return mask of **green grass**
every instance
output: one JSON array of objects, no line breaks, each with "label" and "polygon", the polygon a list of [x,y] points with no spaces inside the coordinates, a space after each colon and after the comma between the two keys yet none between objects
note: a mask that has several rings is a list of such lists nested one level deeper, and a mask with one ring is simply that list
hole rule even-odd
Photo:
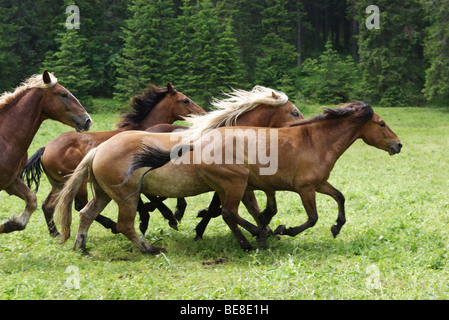
[{"label": "green grass", "polygon": [[[90,229],[88,243],[91,255],[86,257],[72,250],[74,236],[63,246],[49,236],[41,208],[35,211],[25,231],[0,235],[0,299],[449,299],[449,195],[449,113],[447,109],[413,108],[375,108],[405,144],[400,155],[391,157],[385,152],[369,147],[359,140],[341,157],[328,180],[346,196],[347,222],[337,239],[333,239],[330,229],[337,216],[337,205],[329,196],[317,195],[317,204],[320,218],[316,226],[293,238],[269,239],[270,250],[243,253],[221,217],[212,221],[202,241],[194,241],[194,228],[197,223],[196,212],[209,204],[211,194],[188,198],[187,212],[177,231],[170,229],[159,213],[152,213],[146,239],[150,242],[160,239],[157,245],[166,247],[169,254],[156,256],[143,255],[122,235],[113,235],[95,222]],[[272,219],[271,228],[281,224],[294,227],[307,219],[298,195],[286,192],[277,192],[279,213]],[[30,154],[59,134],[69,129],[63,125],[47,121],[39,131],[30,149]],[[0,196],[0,222],[23,210],[23,202],[2,192]],[[117,115],[95,114],[92,130],[108,130],[113,128]],[[43,201],[50,188],[45,176],[38,194],[39,205]],[[66,283],[73,284],[74,273],[65,271],[72,266],[79,272],[79,290]],[[116,204],[110,204],[102,214],[117,219]],[[265,196],[261,193],[257,193],[261,207],[265,206]],[[72,234],[76,234],[78,218],[75,213]],[[240,214],[251,221],[245,209],[241,205]],[[166,202],[172,209],[176,203],[171,199]],[[316,110],[309,107],[307,116]],[[257,243],[245,233],[252,243]]]}]

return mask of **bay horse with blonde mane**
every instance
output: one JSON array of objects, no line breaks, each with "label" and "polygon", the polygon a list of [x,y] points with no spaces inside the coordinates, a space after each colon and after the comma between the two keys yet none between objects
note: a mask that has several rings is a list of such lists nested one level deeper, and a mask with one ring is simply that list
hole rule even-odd
[{"label": "bay horse with blonde mane", "polygon": [[78,100],[65,88],[57,82],[57,78],[45,70],[42,74],[31,76],[12,92],[5,92],[0,97],[0,190],[5,190],[11,195],[17,196],[25,201],[26,207],[19,216],[15,216],[0,225],[0,234],[21,230],[25,228],[31,215],[37,207],[36,195],[23,183],[19,176],[21,171],[27,160],[27,151],[42,122],[47,119],[55,120],[72,127],[79,131],[88,131],[93,121]]},{"label": "bay horse with blonde mane", "polygon": [[[280,227],[276,233],[293,236],[314,225],[318,218],[315,197],[316,192],[329,195],[337,201],[339,209],[337,224],[330,229],[335,237],[345,222],[344,198],[341,192],[331,186],[327,181],[337,160],[357,139],[362,139],[367,144],[386,151],[391,155],[399,153],[402,147],[400,140],[367,103],[355,102],[341,108],[325,109],[324,113],[308,120],[301,120],[291,126],[277,129],[263,129],[251,127],[218,128],[204,135],[190,146],[172,150],[173,145],[165,135],[142,132],[128,132],[117,135],[87,154],[67,183],[60,195],[58,206],[61,224],[62,240],[66,241],[70,235],[71,215],[71,204],[80,184],[88,175],[96,195],[80,213],[80,221],[75,246],[85,250],[89,226],[110,201],[114,200],[119,207],[117,228],[144,253],[156,254],[167,250],[149,244],[135,232],[134,223],[139,193],[165,197],[183,197],[192,196],[213,190],[218,193],[222,206],[222,217],[235,236],[241,248],[245,250],[254,249],[238,227],[241,226],[255,236],[260,246],[267,247],[264,229],[250,223],[238,215],[238,207],[246,191],[259,190],[271,192],[279,190],[295,192],[299,194],[308,216],[307,222],[293,228]],[[277,169],[270,174],[261,174],[267,164],[259,160],[251,163],[251,151],[249,147],[244,150],[244,154],[237,157],[235,141],[242,130],[256,130],[260,133],[250,142],[266,148],[266,154],[276,154]],[[219,163],[202,156],[195,161],[195,151],[199,148],[199,152],[215,150],[227,161]],[[271,141],[277,142],[271,146]]]},{"label": "bay horse with blonde mane", "polygon": [[[63,133],[38,150],[28,161],[22,173],[22,179],[27,181],[29,188],[34,183],[36,187],[35,191],[37,192],[40,182],[41,173],[44,172],[53,187],[42,205],[43,210],[49,231],[51,236],[58,236],[59,234],[53,220],[55,201],[57,195],[70,175],[88,152],[100,144],[118,133],[129,130],[145,130],[159,124],[171,124],[178,120],[183,120],[185,116],[196,114],[205,114],[206,112],[188,97],[176,89],[172,84],[168,83],[166,87],[157,87],[152,84],[140,95],[133,97],[129,103],[132,111],[122,116],[122,121],[117,124],[117,129],[109,131],[80,133],[72,132]],[[75,199],[75,206],[79,211],[88,203],[88,194],[86,184],[82,185]],[[108,218],[101,215],[97,217],[97,221],[107,228],[111,228],[115,233],[115,223]],[[141,206],[139,212],[144,225],[148,223],[148,213]]]}]

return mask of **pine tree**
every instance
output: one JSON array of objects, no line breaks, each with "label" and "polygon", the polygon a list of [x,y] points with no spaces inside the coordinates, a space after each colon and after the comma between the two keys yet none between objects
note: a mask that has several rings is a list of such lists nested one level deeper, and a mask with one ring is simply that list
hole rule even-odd
[{"label": "pine tree", "polygon": [[120,101],[127,101],[132,96],[139,93],[143,89],[151,82],[157,85],[168,82],[166,78],[166,71],[167,65],[166,60],[169,37],[168,36],[173,15],[172,3],[159,0],[134,0],[129,7],[130,17],[125,23],[124,34],[124,45],[122,54],[117,61],[117,70],[118,74],[117,83],[115,86],[114,98]]},{"label": "pine tree", "polygon": [[91,97],[88,92],[92,82],[89,77],[90,69],[86,62],[85,56],[84,54],[87,43],[87,39],[80,34],[79,29],[67,29],[65,23],[60,25],[60,31],[58,35],[57,42],[60,45],[58,51],[51,55],[49,55],[43,63],[43,67],[54,73],[57,78],[59,83],[65,86],[68,90],[74,94],[83,106],[88,108],[92,104]]},{"label": "pine tree", "polygon": [[365,12],[366,7],[372,3],[367,0],[360,0],[354,3],[361,32],[358,38],[359,53],[361,62],[360,67],[362,74],[361,85],[366,93],[364,98],[372,103],[377,103],[384,106],[398,106],[403,105],[415,98],[419,98],[419,93],[423,85],[424,71],[421,54],[422,32],[425,26],[424,22],[420,19],[421,5],[418,0],[405,1],[395,0],[379,0],[376,4],[380,10],[380,29],[367,29],[364,21],[369,17]]},{"label": "pine tree", "polygon": [[426,30],[426,36],[424,42],[424,57],[428,60],[430,65],[426,71],[425,88],[423,91],[427,99],[430,100],[436,96],[445,97],[449,97],[449,23],[448,19],[449,13],[449,8],[447,2],[442,0],[435,1],[425,1],[424,5],[431,25]]},{"label": "pine tree", "polygon": [[262,85],[274,87],[280,87],[283,82],[286,83],[294,76],[289,73],[296,65],[297,54],[295,46],[285,40],[289,34],[294,31],[287,22],[290,15],[287,9],[287,0],[278,1],[274,0],[266,0],[266,7],[262,13],[262,24],[265,34],[261,41],[260,52],[256,60],[256,81]]},{"label": "pine tree", "polygon": [[15,22],[13,18],[19,7],[14,6],[10,8],[0,7],[0,15],[2,18],[2,23],[0,23],[0,39],[1,37],[0,46],[0,93],[9,90],[21,80],[16,71],[19,69],[20,61],[20,56],[15,52],[15,48],[19,40],[19,39],[13,36],[20,30],[20,26]]}]

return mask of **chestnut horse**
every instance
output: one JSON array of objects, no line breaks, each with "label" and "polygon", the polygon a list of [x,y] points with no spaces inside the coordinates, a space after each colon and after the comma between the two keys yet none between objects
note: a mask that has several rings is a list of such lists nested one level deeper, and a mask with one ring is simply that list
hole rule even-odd
[{"label": "chestnut horse", "polygon": [[25,210],[18,216],[14,217],[0,225],[0,233],[6,233],[19,230],[23,230],[26,226],[31,215],[37,207],[36,195],[27,187],[19,177],[21,171],[27,160],[27,151],[42,122],[47,119],[55,120],[73,127],[78,131],[88,130],[92,122],[90,117],[80,103],[70,92],[57,82],[56,78],[45,70],[42,75],[34,75],[25,81],[11,93],[7,92],[0,95],[0,190],[6,190],[9,194],[18,196],[26,202]]},{"label": "chestnut horse", "polygon": [[[213,99],[211,104],[215,110],[210,112],[204,116],[192,116],[185,119],[191,126],[189,130],[192,139],[206,131],[223,126],[246,126],[269,127],[283,127],[296,120],[304,119],[304,117],[298,109],[288,101],[288,97],[284,93],[268,88],[260,86],[255,86],[251,91],[239,90],[234,90],[230,93],[226,93],[224,99]],[[177,221],[181,221],[187,204],[184,198],[177,198],[176,211],[174,217],[171,210],[156,197],[149,197],[152,203],[147,205],[150,210],[159,209],[168,220],[171,227],[177,229]],[[210,219],[220,214],[220,201],[216,192],[213,197],[212,201],[207,210],[203,209],[198,213],[198,217],[204,217],[199,226],[202,230],[200,238]],[[187,130],[189,127],[162,124],[151,127],[145,131],[149,132],[169,132]],[[267,206],[266,211],[273,215],[276,213],[276,205],[275,192],[267,194]],[[257,204],[254,194],[249,192],[248,197]],[[145,234],[145,230],[141,221],[140,228],[141,232]]]},{"label": "chestnut horse", "polygon": [[[260,190],[272,192],[278,190],[293,191],[299,194],[308,216],[308,221],[298,227],[290,228],[280,227],[277,233],[293,236],[314,225],[318,218],[315,199],[316,192],[329,195],[337,201],[339,209],[337,224],[331,227],[335,237],[345,222],[344,197],[339,191],[331,186],[327,181],[338,158],[360,137],[367,144],[388,152],[392,155],[400,152],[402,145],[399,139],[369,105],[362,102],[355,102],[341,108],[325,109],[323,114],[308,120],[301,120],[289,127],[274,129],[247,127],[221,128],[210,131],[195,142],[187,148],[173,145],[163,134],[140,132],[126,132],[112,138],[87,154],[61,192],[58,207],[63,242],[70,236],[71,214],[71,205],[78,188],[84,179],[89,176],[96,196],[81,210],[79,226],[75,246],[85,250],[88,229],[95,218],[112,199],[119,205],[117,229],[122,233],[144,253],[156,254],[167,250],[149,244],[134,231],[134,224],[139,192],[164,197],[181,197],[192,196],[213,190],[218,193],[222,206],[222,217],[233,233],[242,249],[251,251],[253,247],[240,230],[239,224],[257,238],[260,246],[266,247],[266,236],[262,228],[250,223],[238,215],[238,207],[247,190]],[[242,130],[258,132],[255,136],[248,135],[248,147],[243,152],[237,152],[238,144]],[[261,154],[274,155],[273,161],[277,164],[274,168],[262,158]],[[255,156],[251,146],[257,145],[259,154]]]},{"label": "chestnut horse", "polygon": [[[169,82],[166,87],[159,88],[151,84],[143,94],[133,97],[130,103],[133,111],[122,116],[122,121],[117,125],[118,129],[109,131],[80,133],[66,132],[58,136],[36,152],[29,160],[23,171],[23,179],[27,181],[29,187],[35,182],[37,192],[40,181],[41,172],[44,171],[52,186],[51,190],[42,206],[50,235],[55,236],[59,235],[53,220],[55,201],[57,195],[72,172],[90,150],[118,133],[128,130],[144,130],[158,124],[170,124],[192,114],[205,114],[206,112],[189,98],[177,90]],[[85,183],[78,192],[75,202],[75,206],[79,211],[88,203],[88,195]],[[108,218],[100,215],[97,219],[102,225],[115,231],[115,223]],[[148,215],[147,211],[140,210],[141,214]]]}]

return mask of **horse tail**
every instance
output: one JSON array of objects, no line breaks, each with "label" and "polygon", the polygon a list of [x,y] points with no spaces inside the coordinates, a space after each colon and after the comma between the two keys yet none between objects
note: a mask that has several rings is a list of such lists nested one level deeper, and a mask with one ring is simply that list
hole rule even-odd
[{"label": "horse tail", "polygon": [[56,212],[61,226],[61,242],[62,244],[66,242],[70,236],[70,228],[72,220],[72,203],[79,189],[83,182],[89,175],[91,171],[92,165],[97,149],[95,148],[90,151],[87,154],[79,164],[64,186],[57,198]]},{"label": "horse tail", "polygon": [[174,161],[188,151],[192,151],[194,147],[187,145],[181,146],[177,149],[175,151],[171,150],[166,151],[159,148],[143,144],[142,148],[138,153],[134,154],[131,160],[131,164],[126,173],[126,178],[118,187],[122,186],[127,183],[133,173],[138,169],[146,167],[150,167],[142,176],[140,182],[138,190],[130,196],[140,192],[145,175],[149,172],[155,169],[159,168],[163,166],[172,160]]},{"label": "horse tail", "polygon": [[20,178],[25,182],[31,190],[33,183],[35,186],[34,192],[37,193],[39,188],[41,175],[44,169],[42,163],[42,156],[45,150],[45,147],[41,147],[43,148],[38,149],[34,155],[29,158],[25,166],[22,171]]}]

